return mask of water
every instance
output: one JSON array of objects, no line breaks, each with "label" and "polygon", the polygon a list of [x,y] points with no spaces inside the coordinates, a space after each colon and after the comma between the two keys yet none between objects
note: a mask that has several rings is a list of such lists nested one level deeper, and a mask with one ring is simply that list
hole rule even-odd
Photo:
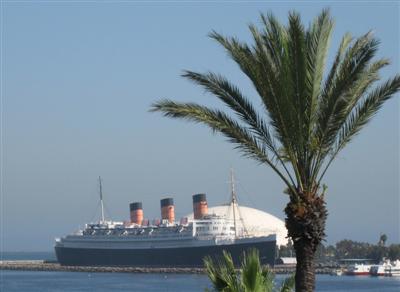
[{"label": "water", "polygon": [[189,291],[202,291],[209,286],[208,279],[203,275],[159,274],[131,274],[123,273],[119,274],[107,273],[86,273],[64,272],[31,272],[9,271],[3,271],[1,276],[0,285],[0,291],[4,292],[23,291],[37,292],[41,291],[45,292],[49,291],[94,291],[98,292],[107,291],[180,291],[184,292]]},{"label": "water", "polygon": [[54,252],[2,252],[0,255],[1,260],[56,260],[56,257]]},{"label": "water", "polygon": [[[158,274],[139,274],[117,273],[87,273],[65,272],[13,271],[0,271],[0,292],[22,292],[26,291],[33,292],[49,291],[53,292],[76,291],[144,291],[148,292],[155,291],[171,292],[202,291],[206,288],[210,288],[210,283],[206,275]],[[317,275],[317,291],[353,291],[351,292],[380,291],[385,292],[400,291],[400,277],[380,277],[382,278],[364,276],[360,277],[344,276],[340,277],[325,275]],[[53,253],[3,253],[2,259],[54,259]],[[279,284],[286,277],[283,275],[277,275],[276,279]]]}]

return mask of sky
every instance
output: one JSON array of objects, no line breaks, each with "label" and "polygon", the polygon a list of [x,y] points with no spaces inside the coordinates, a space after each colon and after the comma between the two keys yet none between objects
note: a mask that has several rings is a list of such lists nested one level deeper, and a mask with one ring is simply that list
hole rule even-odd
[{"label": "sky", "polygon": [[[1,70],[2,121],[1,198],[1,250],[6,251],[47,251],[53,249],[54,239],[74,231],[85,224],[99,219],[98,175],[102,177],[107,218],[126,221],[129,217],[129,202],[142,201],[146,218],[160,217],[159,199],[172,195],[175,202],[176,218],[191,212],[191,195],[206,192],[209,206],[225,203],[229,198],[229,170],[233,166],[238,182],[237,189],[239,204],[257,208],[283,219],[287,196],[283,194],[284,185],[271,169],[245,158],[222,137],[211,133],[206,127],[165,118],[156,113],[149,113],[150,104],[162,98],[194,102],[217,107],[222,106],[216,99],[180,76],[184,69],[204,72],[209,70],[226,76],[246,93],[257,106],[259,101],[250,83],[222,48],[207,36],[211,29],[247,41],[251,40],[247,25],[253,23],[260,25],[259,12],[273,12],[282,22],[286,22],[288,12],[293,9],[300,12],[304,23],[308,24],[323,8],[329,7],[336,23],[331,43],[329,64],[345,31],[357,37],[372,29],[381,42],[378,57],[389,57],[393,63],[382,71],[382,77],[387,78],[399,72],[399,4],[395,2],[260,2],[201,2],[65,1],[2,1]],[[372,121],[338,157],[325,177],[329,215],[327,223],[327,243],[331,244],[345,238],[376,243],[381,233],[387,234],[389,243],[400,243],[399,158],[399,95],[385,104]]]}]

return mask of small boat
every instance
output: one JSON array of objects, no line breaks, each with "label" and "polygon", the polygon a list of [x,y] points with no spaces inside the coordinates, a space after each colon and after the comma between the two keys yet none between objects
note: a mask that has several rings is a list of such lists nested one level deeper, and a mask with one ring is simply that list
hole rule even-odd
[{"label": "small boat", "polygon": [[343,274],[343,270],[341,269],[336,269],[331,271],[330,275],[335,276],[342,276]]},{"label": "small boat", "polygon": [[375,265],[371,266],[370,273],[373,276],[386,276],[386,274],[385,270],[386,270],[392,267],[390,260],[386,259],[385,259],[377,265]]},{"label": "small boat", "polygon": [[400,260],[397,260],[393,262],[393,264],[385,268],[384,272],[385,274],[385,276],[400,276]]},{"label": "small boat", "polygon": [[358,264],[354,264],[347,269],[346,274],[347,275],[357,276],[360,275],[370,275],[370,273],[371,265]]}]

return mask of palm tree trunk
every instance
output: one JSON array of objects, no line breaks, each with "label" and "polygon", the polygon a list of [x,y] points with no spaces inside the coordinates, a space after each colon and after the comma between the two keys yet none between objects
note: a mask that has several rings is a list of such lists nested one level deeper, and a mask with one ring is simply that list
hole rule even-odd
[{"label": "palm tree trunk", "polygon": [[315,290],[315,254],[318,246],[325,237],[325,224],[327,216],[327,212],[323,196],[315,194],[306,194],[298,190],[296,195],[291,194],[290,201],[285,208],[285,212],[287,216],[286,221],[286,225],[289,235],[292,239],[296,255],[297,262],[295,280],[296,292],[310,292]]},{"label": "palm tree trunk", "polygon": [[295,247],[297,264],[296,266],[295,283],[296,291],[305,291],[310,292],[315,290],[315,266],[314,262],[315,258],[315,253],[310,243],[311,242],[298,242]]}]

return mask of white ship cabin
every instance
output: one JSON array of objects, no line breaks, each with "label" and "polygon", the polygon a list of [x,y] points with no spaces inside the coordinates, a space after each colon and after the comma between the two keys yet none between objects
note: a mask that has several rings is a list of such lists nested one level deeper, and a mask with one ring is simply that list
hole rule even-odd
[{"label": "white ship cabin", "polygon": [[213,215],[208,215],[201,219],[191,220],[184,224],[170,223],[167,221],[161,221],[159,225],[140,226],[135,224],[129,225],[124,224],[124,222],[112,221],[102,221],[102,222],[86,224],[84,229],[77,232],[73,235],[94,236],[138,236],[142,237],[153,236],[165,236],[169,234],[182,235],[194,237],[201,239],[219,238],[234,239],[235,235],[240,237],[244,236],[242,229],[235,230],[235,225],[233,220],[228,219],[224,216],[212,214]]},{"label": "white ship cabin", "polygon": [[169,223],[164,224],[162,223],[157,226],[153,225],[145,226],[136,225],[131,225],[127,226],[122,222],[101,222],[103,223],[86,224],[85,229],[80,231],[80,234],[76,233],[75,235],[92,236],[106,236],[129,237],[136,237],[145,238],[149,236],[154,237],[168,237],[168,235],[176,237],[177,236],[192,236],[192,229],[190,224],[185,226],[174,224]]},{"label": "white ship cabin", "polygon": [[193,224],[193,236],[205,238],[216,237],[222,236],[223,237],[235,237],[235,225],[233,220],[229,220],[224,216],[220,216],[213,214],[215,215],[208,215],[203,218],[204,219],[194,220],[189,223]]}]

